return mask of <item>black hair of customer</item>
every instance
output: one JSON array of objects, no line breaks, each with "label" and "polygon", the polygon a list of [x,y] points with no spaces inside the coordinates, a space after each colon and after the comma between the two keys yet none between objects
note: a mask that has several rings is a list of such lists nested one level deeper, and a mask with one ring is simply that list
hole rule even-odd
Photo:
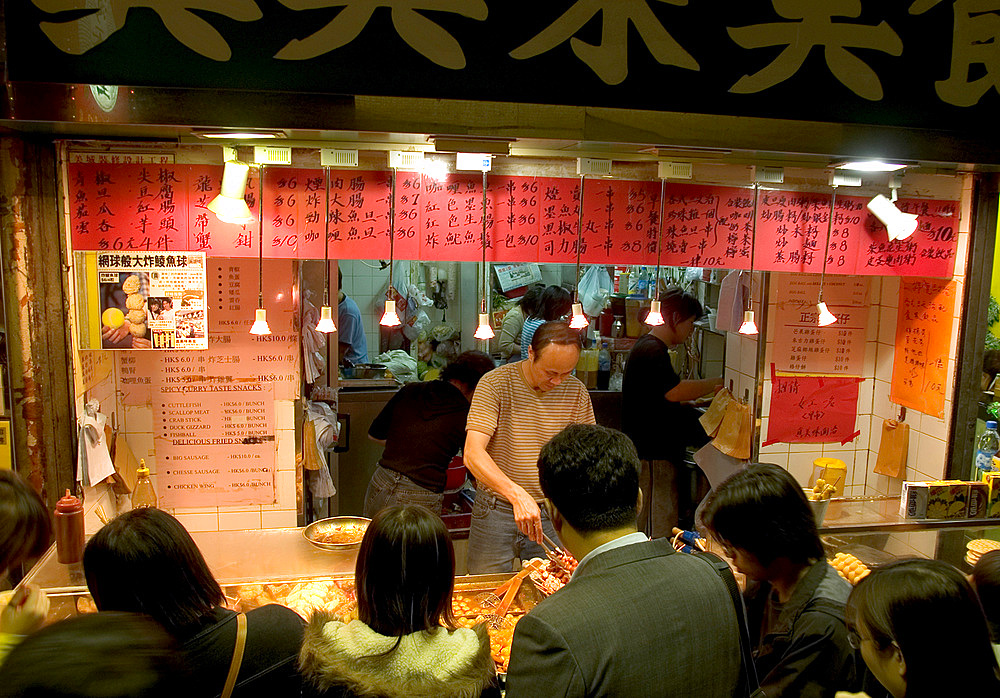
[{"label": "black hair of customer", "polygon": [[972,576],[973,584],[986,616],[994,643],[1000,643],[1000,550],[992,550],[982,555],[973,569]]},{"label": "black hair of customer", "polygon": [[455,557],[451,539],[441,518],[423,506],[407,505],[386,508],[377,513],[367,528],[361,543],[356,564],[355,581],[359,619],[377,633],[387,636],[401,637],[419,631],[429,631],[444,625],[450,629],[456,628],[451,602],[454,585]]},{"label": "black hair of customer", "polygon": [[544,284],[538,282],[530,285],[517,302],[520,307],[524,318],[532,317],[537,311],[539,301],[545,288]]},{"label": "black hair of customer", "polygon": [[704,310],[702,305],[696,297],[678,287],[674,286],[663,291],[659,297],[661,305],[661,313],[667,323],[672,326],[693,317],[696,321],[704,317]]},{"label": "black hair of customer", "polygon": [[582,332],[569,327],[567,321],[557,320],[543,323],[535,330],[530,345],[536,359],[540,357],[542,349],[550,344],[569,345],[582,349]]},{"label": "black hair of customer", "polygon": [[567,522],[577,531],[588,532],[615,530],[636,522],[640,464],[634,445],[626,435],[617,430],[597,425],[574,424],[566,427],[542,447],[538,462],[539,480],[542,491]]},{"label": "black hair of customer", "polygon": [[189,533],[176,518],[156,508],[143,508],[123,513],[101,528],[88,542],[84,550],[83,565],[89,591],[99,610],[143,613],[150,616],[173,634],[197,621],[224,602],[223,592]]},{"label": "black hair of customer", "polygon": [[752,554],[765,567],[778,558],[787,558],[795,563],[804,564],[825,558],[824,548],[818,534],[815,517],[800,485],[788,471],[774,464],[754,463],[732,475],[711,491],[699,508],[699,524],[714,538],[720,542]]},{"label": "black hair of customer", "polygon": [[[892,562],[876,569],[857,584],[848,600],[845,614],[849,627],[865,629],[877,649],[884,650],[895,641],[906,665],[906,698],[928,698],[951,695],[980,696],[997,695],[1000,690],[1000,670],[991,646],[985,616],[973,589],[963,574],[951,564],[939,560],[907,559]],[[958,675],[951,671],[942,671],[942,667],[957,667]]]},{"label": "black hair of customer", "polygon": [[0,576],[6,570],[30,558],[39,556],[49,547],[51,536],[51,522],[49,512],[37,492],[23,479],[12,470],[0,470]]},{"label": "black hair of customer", "polygon": [[151,619],[137,614],[104,612],[75,617],[58,622],[28,636],[12,650],[0,668],[0,694],[14,698],[128,698],[136,696],[147,698],[169,698],[184,694],[189,688],[180,656],[171,637]]},{"label": "black hair of customer", "polygon": [[469,392],[473,392],[483,375],[497,367],[494,361],[489,355],[481,351],[471,350],[462,353],[453,361],[445,366],[440,375],[441,380],[458,382],[463,384]]},{"label": "black hair of customer", "polygon": [[558,320],[563,317],[572,309],[572,295],[562,287],[555,285],[550,285],[543,290],[531,317],[539,318],[548,321]]}]

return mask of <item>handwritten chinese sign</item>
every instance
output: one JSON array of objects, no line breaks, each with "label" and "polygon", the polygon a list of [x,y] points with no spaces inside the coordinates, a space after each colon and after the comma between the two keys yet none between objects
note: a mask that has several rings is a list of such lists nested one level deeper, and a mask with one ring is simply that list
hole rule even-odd
[{"label": "handwritten chinese sign", "polygon": [[891,401],[939,418],[943,418],[956,290],[956,282],[934,279],[909,279],[901,282],[897,321],[895,349],[890,395]]},{"label": "handwritten chinese sign", "polygon": [[[779,191],[761,192],[757,226],[754,236],[752,189],[669,182],[664,189],[661,220],[660,181],[585,180],[581,228],[579,178],[490,175],[486,178],[486,256],[488,261],[575,263],[578,245],[583,264],[655,264],[658,244],[663,265],[748,269],[752,253],[757,270],[820,273],[830,218],[830,196]],[[69,164],[73,249],[123,252],[191,249],[215,257],[256,257],[260,226],[223,223],[206,208],[221,187],[222,166],[91,162]],[[866,197],[837,197],[827,255],[828,271],[834,274],[952,276],[957,246],[957,202],[930,200],[900,200],[900,207],[919,216],[919,230],[909,239],[890,243],[884,227],[865,210]],[[441,261],[474,261],[483,258],[483,196],[482,175],[452,174],[441,180],[402,170],[396,176],[395,258]],[[262,198],[257,172],[251,174],[245,199],[255,217],[263,200],[263,255],[269,259],[323,258],[324,210],[328,202],[322,170],[271,167],[266,170]],[[392,172],[336,170],[331,173],[329,241],[331,257],[342,259],[388,258]]]},{"label": "handwritten chinese sign", "polygon": [[864,278],[827,275],[823,288],[823,297],[830,310],[837,318],[837,322],[821,328],[817,323],[818,313],[819,278],[815,275],[793,274],[779,274],[775,280],[775,364],[779,371],[861,376],[863,372],[867,316],[868,280]]},{"label": "handwritten chinese sign", "polygon": [[861,432],[855,429],[860,378],[799,376],[779,375],[772,363],[771,403],[766,442],[762,445],[777,443],[838,443],[845,444],[855,439]]},{"label": "handwritten chinese sign", "polygon": [[168,0],[12,0],[4,6],[9,79],[19,81],[117,85],[245,89],[247,74],[254,75],[254,89],[339,94],[368,94],[611,107],[960,130],[973,133],[994,122],[999,103],[1000,59],[990,48],[1000,40],[996,3],[988,0],[909,0],[893,3],[864,0],[775,0],[725,4],[676,0],[386,0],[204,0],[179,3]]}]

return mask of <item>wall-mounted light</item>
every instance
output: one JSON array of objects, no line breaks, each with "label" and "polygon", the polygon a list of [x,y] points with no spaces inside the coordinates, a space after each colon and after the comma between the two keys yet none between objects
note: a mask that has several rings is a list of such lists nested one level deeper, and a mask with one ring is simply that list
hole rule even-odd
[{"label": "wall-mounted light", "polygon": [[213,199],[207,206],[221,221],[233,224],[243,225],[254,222],[254,218],[244,198],[249,175],[250,165],[235,159],[235,157],[225,162],[220,194]]},{"label": "wall-mounted light", "polygon": [[879,193],[867,205],[868,210],[878,218],[886,227],[890,241],[905,239],[911,236],[916,230],[918,223],[918,215],[902,213],[894,203]]}]

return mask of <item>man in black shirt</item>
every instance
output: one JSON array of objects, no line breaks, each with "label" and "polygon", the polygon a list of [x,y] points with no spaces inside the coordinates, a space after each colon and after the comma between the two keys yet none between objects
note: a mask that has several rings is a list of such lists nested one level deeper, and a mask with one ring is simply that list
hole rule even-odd
[{"label": "man in black shirt", "polygon": [[385,445],[385,449],[373,475],[365,496],[364,513],[368,518],[389,505],[422,504],[436,514],[441,514],[448,463],[464,444],[466,423],[471,397],[480,378],[495,367],[493,360],[483,352],[469,351],[460,355],[443,370],[440,380],[407,384],[391,398],[369,428],[369,437]]},{"label": "man in black shirt", "polygon": [[622,389],[622,429],[634,442],[643,467],[640,483],[643,494],[643,506],[639,516],[639,528],[653,538],[668,536],[679,520],[688,525],[695,503],[690,500],[692,474],[683,463],[687,446],[699,447],[707,443],[708,437],[698,421],[698,412],[686,402],[708,394],[722,386],[722,378],[681,380],[670,363],[669,346],[684,343],[693,331],[694,324],[703,314],[702,306],[694,296],[673,287],[660,295],[664,325],[653,326],[647,334],[637,340],[626,363]]}]

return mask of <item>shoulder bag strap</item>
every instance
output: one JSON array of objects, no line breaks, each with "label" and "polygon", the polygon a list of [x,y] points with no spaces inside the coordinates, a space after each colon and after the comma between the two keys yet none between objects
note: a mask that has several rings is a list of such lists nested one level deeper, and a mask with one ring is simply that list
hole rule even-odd
[{"label": "shoulder bag strap", "polygon": [[234,689],[239,671],[241,667],[245,646],[247,634],[247,619],[245,614],[241,612],[237,614],[237,635],[233,654],[225,685],[220,698],[230,698]]},{"label": "shoulder bag strap", "polygon": [[699,558],[710,564],[725,584],[730,594],[736,614],[739,631],[744,680],[746,685],[746,696],[763,696],[759,689],[759,680],[753,659],[743,599],[731,568],[723,559],[710,552],[694,553],[694,557]]}]

